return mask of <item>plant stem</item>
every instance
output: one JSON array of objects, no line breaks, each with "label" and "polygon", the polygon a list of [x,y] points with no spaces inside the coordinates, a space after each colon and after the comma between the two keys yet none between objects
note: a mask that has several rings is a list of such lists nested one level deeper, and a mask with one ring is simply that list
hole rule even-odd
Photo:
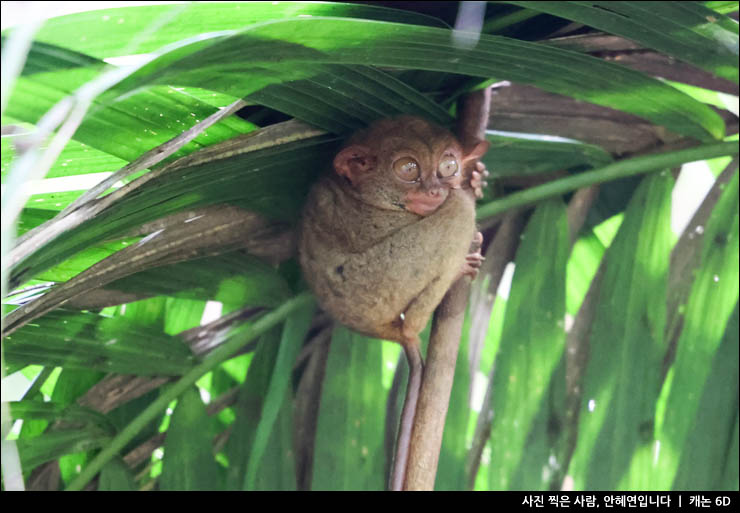
[{"label": "plant stem", "polygon": [[731,141],[709,144],[667,153],[642,156],[617,162],[598,169],[577,174],[514,193],[486,204],[477,209],[477,220],[481,221],[513,208],[526,206],[551,197],[561,195],[585,187],[603,182],[658,170],[666,169],[678,166],[685,163],[738,154],[738,141]]},{"label": "plant stem", "polygon": [[[470,277],[463,276],[452,285],[434,313],[429,345],[409,448],[408,460],[404,490],[433,490],[436,476],[445,422],[454,375],[463,321],[470,290]],[[457,133],[461,142],[466,146],[485,137],[485,129],[489,117],[491,98],[490,87],[470,93],[459,103]]]},{"label": "plant stem", "polygon": [[123,429],[113,439],[83,470],[77,478],[70,483],[66,490],[70,491],[81,490],[101,469],[112,458],[150,422],[156,418],[169,404],[173,400],[178,397],[204,375],[235,354],[242,346],[263,333],[288,317],[291,313],[300,308],[307,306],[314,300],[312,295],[307,292],[303,292],[266,314],[243,331],[234,335],[220,347],[216,349],[202,362],[196,366],[171,386],[163,391],[157,399],[153,402]]}]

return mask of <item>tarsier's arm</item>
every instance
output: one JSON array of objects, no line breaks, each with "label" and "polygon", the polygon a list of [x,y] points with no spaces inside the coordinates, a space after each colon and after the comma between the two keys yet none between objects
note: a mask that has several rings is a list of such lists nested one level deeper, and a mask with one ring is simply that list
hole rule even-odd
[{"label": "tarsier's arm", "polygon": [[468,194],[454,189],[445,202],[435,213],[416,222],[391,235],[361,254],[349,255],[344,266],[344,275],[350,283],[356,275],[372,276],[383,300],[372,312],[364,312],[365,317],[370,319],[376,327],[382,327],[384,338],[404,342],[397,333],[389,331],[400,315],[404,316],[405,337],[417,335],[425,326],[429,317],[451,283],[459,273],[474,231],[474,204]]},{"label": "tarsier's arm", "polygon": [[[325,187],[314,193],[325,197],[315,198],[305,214],[313,229],[303,231],[302,255],[307,278],[324,306],[338,320],[358,331],[377,337],[404,343],[399,318],[404,313],[406,329],[415,335],[422,330],[438,301],[464,261],[473,230],[474,207],[471,195],[461,190],[451,191],[451,197],[433,214],[422,219],[410,214],[411,223],[401,215],[400,228],[393,225],[389,217],[398,214],[369,213],[359,205],[347,202],[330,182],[331,187]],[[364,219],[364,231],[372,230],[373,225],[385,226],[388,230],[370,245],[351,230],[347,234],[337,229],[336,224],[350,216]]]}]

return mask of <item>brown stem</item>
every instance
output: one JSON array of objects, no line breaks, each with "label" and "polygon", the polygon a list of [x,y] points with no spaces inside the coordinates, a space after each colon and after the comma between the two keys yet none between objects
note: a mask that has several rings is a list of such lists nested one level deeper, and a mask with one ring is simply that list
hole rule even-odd
[{"label": "brown stem", "polygon": [[579,233],[586,219],[587,214],[598,197],[599,193],[599,189],[598,185],[594,185],[579,190],[574,194],[569,203],[567,209],[567,215],[570,239],[570,247],[572,248],[576,241]]},{"label": "brown stem", "polygon": [[[462,325],[470,288],[470,278],[462,277],[452,285],[435,312],[426,364],[423,374],[410,445],[404,490],[433,490],[445,420],[454,374]],[[469,146],[475,140],[484,139],[488,119],[491,94],[487,87],[466,96],[458,107],[458,136],[464,147]]]}]

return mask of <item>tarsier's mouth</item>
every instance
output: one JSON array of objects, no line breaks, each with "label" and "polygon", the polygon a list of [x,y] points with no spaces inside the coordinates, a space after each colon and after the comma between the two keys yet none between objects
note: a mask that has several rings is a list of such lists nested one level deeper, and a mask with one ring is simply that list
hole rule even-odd
[{"label": "tarsier's mouth", "polygon": [[436,211],[440,204],[426,204],[415,202],[409,209],[413,212],[418,214],[424,216],[428,215]]},{"label": "tarsier's mouth", "polygon": [[424,216],[429,215],[436,211],[446,198],[446,196],[439,195],[441,196],[418,195],[420,196],[415,196],[405,203],[405,209],[414,213]]}]

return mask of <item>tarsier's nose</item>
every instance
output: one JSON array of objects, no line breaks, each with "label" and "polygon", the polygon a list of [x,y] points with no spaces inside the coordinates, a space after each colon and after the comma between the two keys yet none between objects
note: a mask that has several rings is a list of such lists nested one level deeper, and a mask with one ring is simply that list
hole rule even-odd
[{"label": "tarsier's nose", "polygon": [[433,180],[428,180],[422,183],[422,191],[428,195],[432,197],[437,197],[441,196],[442,191],[442,187],[438,180],[431,179]]}]

